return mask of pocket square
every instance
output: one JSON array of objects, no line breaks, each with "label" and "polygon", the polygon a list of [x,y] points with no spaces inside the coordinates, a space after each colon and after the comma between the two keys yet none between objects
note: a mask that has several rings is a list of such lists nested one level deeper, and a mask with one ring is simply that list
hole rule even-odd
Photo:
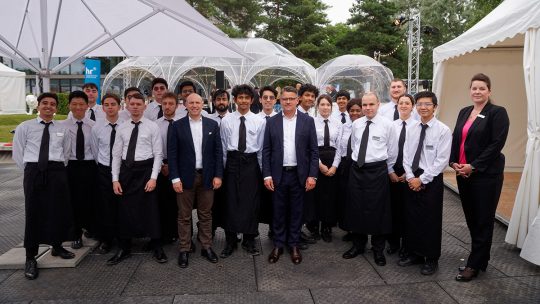
[{"label": "pocket square", "polygon": [[213,133],[211,132],[207,133],[210,135]]}]

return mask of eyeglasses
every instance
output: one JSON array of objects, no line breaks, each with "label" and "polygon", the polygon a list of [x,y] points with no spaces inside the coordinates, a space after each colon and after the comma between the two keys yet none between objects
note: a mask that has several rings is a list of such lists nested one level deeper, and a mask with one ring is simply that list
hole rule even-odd
[{"label": "eyeglasses", "polygon": [[184,94],[189,94],[194,93],[194,90],[182,90],[181,93]]},{"label": "eyeglasses", "polygon": [[416,106],[419,107],[430,107],[434,105],[434,103],[429,103],[419,102],[421,103],[417,103]]},{"label": "eyeglasses", "polygon": [[262,98],[264,100],[275,100],[275,96],[271,96],[263,95]]},{"label": "eyeglasses", "polygon": [[295,101],[297,98],[298,97],[283,98],[282,96],[281,101],[287,102],[291,101]]},{"label": "eyeglasses", "polygon": [[165,90],[168,89],[164,86],[156,86],[152,89],[155,91]]}]

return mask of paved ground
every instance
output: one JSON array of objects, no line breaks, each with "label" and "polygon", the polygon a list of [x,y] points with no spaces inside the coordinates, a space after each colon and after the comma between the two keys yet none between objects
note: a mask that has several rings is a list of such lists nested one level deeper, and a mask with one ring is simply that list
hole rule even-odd
[{"label": "paved ground", "polygon": [[[457,268],[467,256],[470,240],[458,198],[451,191],[446,191],[444,204],[443,243],[443,252],[438,273],[433,276],[422,276],[417,267],[402,268],[396,265],[397,256],[387,256],[388,264],[383,267],[375,266],[370,252],[351,260],[343,260],[341,255],[350,245],[340,241],[341,233],[334,232],[334,243],[319,243],[304,252],[304,263],[294,266],[286,254],[276,265],[267,264],[266,258],[272,246],[266,236],[267,225],[261,225],[261,240],[262,255],[253,258],[240,250],[231,257],[216,264],[211,264],[198,255],[192,255],[189,268],[181,269],[176,266],[176,250],[171,244],[165,248],[170,260],[167,264],[159,265],[152,260],[150,254],[140,252],[118,266],[109,267],[104,264],[109,257],[91,254],[85,258],[77,268],[53,269],[42,269],[38,281],[29,281],[25,279],[21,270],[0,270],[0,302],[41,303],[271,303],[514,303],[540,303],[540,268],[521,259],[517,250],[504,243],[505,226],[496,223],[492,256],[488,271],[471,283],[461,283],[454,281]],[[24,209],[22,189],[22,175],[13,164],[0,164],[0,255],[22,241],[24,230]],[[214,247],[218,252],[223,248],[224,234],[219,230]]]}]

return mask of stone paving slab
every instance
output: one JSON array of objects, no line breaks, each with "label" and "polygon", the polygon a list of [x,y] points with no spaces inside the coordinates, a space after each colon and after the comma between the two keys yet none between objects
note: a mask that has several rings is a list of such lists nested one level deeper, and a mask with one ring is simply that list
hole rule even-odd
[{"label": "stone paving slab", "polygon": [[20,241],[24,238],[21,236],[0,236],[0,255],[4,253],[13,248],[17,247],[17,243],[22,242]]},{"label": "stone paving slab", "polygon": [[[8,251],[0,256],[0,269],[24,269],[25,264],[26,260],[26,253],[24,248],[13,248]],[[38,264],[40,268],[41,266],[40,260],[45,253],[49,251],[49,247],[41,246],[38,250]]]},{"label": "stone paving slab", "polygon": [[439,282],[440,286],[456,300],[460,303],[476,304],[477,303],[501,303],[538,304],[540,301],[540,289],[533,288],[513,278],[497,278],[499,279],[479,280],[475,280],[467,283],[452,281]]},{"label": "stone paving slab", "polygon": [[16,271],[14,270],[0,270],[0,284],[6,279],[10,276]]},{"label": "stone paving slab", "polygon": [[306,304],[312,304],[313,302],[311,294],[309,290],[285,290],[281,291],[261,292],[236,294],[215,294],[193,295],[177,295],[174,300],[174,304],[205,304],[218,303],[222,304],[243,303],[248,303],[271,304],[277,303]]},{"label": "stone paving slab", "polygon": [[440,286],[433,282],[428,283],[395,285],[391,286],[386,285],[380,286],[367,286],[360,288],[339,288],[315,289],[311,290],[315,303],[320,304],[328,303],[332,304],[345,303],[357,304],[358,303],[379,303],[383,304],[398,303],[413,303],[418,304],[425,303],[454,304],[456,303]]},{"label": "stone paving slab", "polygon": [[123,304],[169,304],[173,302],[174,298],[173,296],[155,296],[153,297],[123,297],[101,298],[72,299],[55,300],[39,301],[32,301],[33,304],[66,304],[70,303],[75,304],[88,304],[92,303],[107,304],[116,304],[114,303]]},{"label": "stone paving slab", "polygon": [[51,256],[51,250],[49,250],[44,254],[38,258],[38,267],[43,268],[73,268],[77,266],[89,253],[93,249],[90,247],[83,247],[79,249],[65,248],[67,249],[75,254],[75,258],[71,259],[64,259],[57,257]]},{"label": "stone paving slab", "polygon": [[505,274],[509,276],[540,275],[540,266],[535,265],[519,257],[520,250],[511,245],[503,243],[498,244],[493,244],[491,251],[491,258],[489,264],[490,264]]},{"label": "stone paving slab", "polygon": [[[443,229],[450,234],[463,242],[467,244],[471,244],[470,234],[466,224],[463,217],[463,222],[457,222],[443,223]],[[493,239],[493,243],[504,243],[507,227],[497,222],[495,222],[494,228]]]}]

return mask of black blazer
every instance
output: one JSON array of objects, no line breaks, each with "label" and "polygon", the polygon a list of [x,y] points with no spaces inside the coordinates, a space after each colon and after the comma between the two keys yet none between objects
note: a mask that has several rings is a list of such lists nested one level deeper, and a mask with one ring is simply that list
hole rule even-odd
[{"label": "black blazer", "polygon": [[[480,113],[483,117],[478,116],[474,121],[469,129],[464,145],[465,155],[467,160],[479,173],[494,174],[499,174],[504,171],[505,163],[505,158],[501,151],[505,144],[509,129],[509,118],[505,108],[488,102]],[[473,106],[469,106],[462,109],[458,116],[453,135],[451,154],[449,163],[459,163],[459,152],[462,135],[462,130],[473,109]]]},{"label": "black blazer", "polygon": [[[168,133],[168,152],[169,180],[180,178],[184,188],[192,189],[194,184],[196,164],[195,151],[189,120],[189,115],[173,123]],[[206,117],[202,117],[202,131],[203,135],[202,140],[203,184],[206,189],[213,189],[213,184],[212,182],[214,177],[223,178],[223,153],[219,128],[217,122]]]},{"label": "black blazer", "polygon": [[[299,181],[301,185],[305,185],[306,180],[309,176],[316,178],[318,173],[318,166],[319,158],[317,138],[314,120],[306,114],[297,111],[295,135],[295,143],[297,163],[297,172]],[[284,148],[283,147],[284,140],[283,125],[283,115],[280,111],[278,114],[268,119],[266,124],[262,158],[263,170],[263,177],[271,176],[275,186],[279,185],[282,176]]]}]

